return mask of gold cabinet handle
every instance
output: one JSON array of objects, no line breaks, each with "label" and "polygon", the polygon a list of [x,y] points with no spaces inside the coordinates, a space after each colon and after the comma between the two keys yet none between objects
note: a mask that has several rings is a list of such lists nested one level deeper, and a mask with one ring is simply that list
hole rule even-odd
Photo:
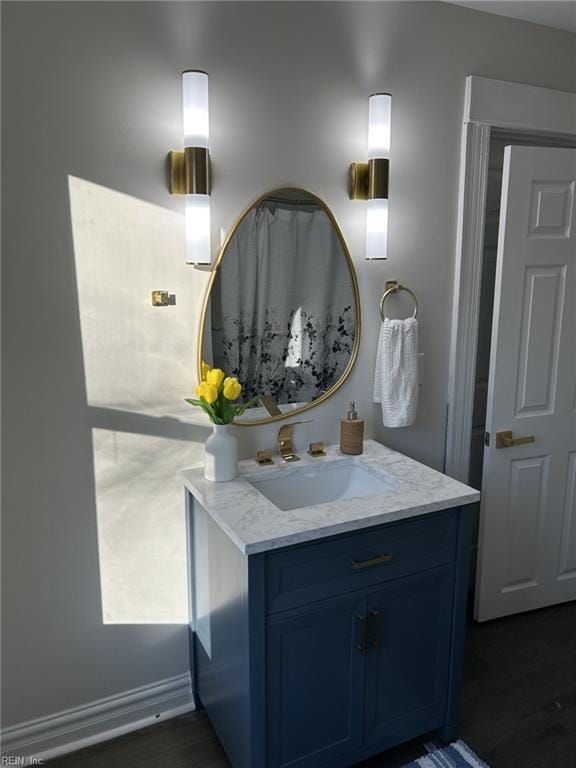
[{"label": "gold cabinet handle", "polygon": [[509,448],[514,446],[535,443],[535,435],[514,438],[512,431],[508,430],[496,432],[496,448]]},{"label": "gold cabinet handle", "polygon": [[370,610],[370,617],[372,617],[373,629],[373,635],[370,641],[370,645],[376,648],[380,647],[381,641],[381,618],[382,616],[380,610]]},{"label": "gold cabinet handle", "polygon": [[363,656],[366,652],[367,648],[367,615],[359,615],[356,616],[360,623],[360,638],[358,643],[356,643],[356,647]]},{"label": "gold cabinet handle", "polygon": [[353,570],[357,570],[374,566],[384,564],[392,560],[392,555],[383,554],[379,554],[378,556],[368,560],[362,561],[356,561],[352,560],[351,564]]}]

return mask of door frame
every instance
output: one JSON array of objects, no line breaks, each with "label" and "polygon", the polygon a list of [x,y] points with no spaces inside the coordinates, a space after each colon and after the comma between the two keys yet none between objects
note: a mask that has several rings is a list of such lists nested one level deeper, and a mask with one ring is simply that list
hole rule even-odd
[{"label": "door frame", "polygon": [[569,138],[576,138],[576,94],[528,85],[468,75],[466,81],[461,149],[452,322],[450,352],[449,389],[445,473],[463,482],[468,482],[476,369],[476,355],[479,325],[480,298],[483,258],[485,211],[491,134],[494,129],[507,130]]}]

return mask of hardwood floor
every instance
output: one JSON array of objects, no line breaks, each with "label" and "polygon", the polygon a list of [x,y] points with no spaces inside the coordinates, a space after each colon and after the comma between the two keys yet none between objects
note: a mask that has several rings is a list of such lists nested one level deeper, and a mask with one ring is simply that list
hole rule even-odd
[{"label": "hardwood floor", "polygon": [[468,632],[461,728],[461,737],[493,768],[576,768],[576,602],[480,624],[471,625]]},{"label": "hardwood floor", "polygon": [[[491,768],[576,768],[576,602],[479,625],[471,622],[468,630],[462,710],[461,736]],[[229,764],[206,717],[201,713],[192,713],[49,762],[50,768],[187,768],[229,768]],[[395,768],[424,753],[422,739],[363,763],[361,768]]]}]

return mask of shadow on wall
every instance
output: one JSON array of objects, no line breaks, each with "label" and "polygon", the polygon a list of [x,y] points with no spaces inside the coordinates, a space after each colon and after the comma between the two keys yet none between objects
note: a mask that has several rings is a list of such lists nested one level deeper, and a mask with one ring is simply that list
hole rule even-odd
[{"label": "shadow on wall", "polygon": [[[92,432],[103,621],[108,624],[187,623],[188,617],[185,516],[182,487],[177,477],[178,470],[199,460],[208,428],[183,400],[192,393],[196,382],[196,337],[201,305],[209,273],[195,271],[184,263],[183,217],[178,214],[70,175],[69,192],[88,410]],[[152,289],[165,289],[176,295],[176,306],[152,307],[150,297]]]}]

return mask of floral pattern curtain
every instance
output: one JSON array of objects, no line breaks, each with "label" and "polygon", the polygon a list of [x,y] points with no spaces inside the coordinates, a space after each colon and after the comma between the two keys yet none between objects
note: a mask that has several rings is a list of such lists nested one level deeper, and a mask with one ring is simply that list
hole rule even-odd
[{"label": "floral pattern curtain", "polygon": [[250,398],[268,394],[278,403],[308,402],[318,397],[339,379],[349,361],[354,341],[354,300],[351,276],[339,237],[325,211],[321,208],[305,211],[262,204],[250,212],[242,221],[228,246],[211,294],[211,333],[214,365],[239,378],[244,386],[244,397]]}]

